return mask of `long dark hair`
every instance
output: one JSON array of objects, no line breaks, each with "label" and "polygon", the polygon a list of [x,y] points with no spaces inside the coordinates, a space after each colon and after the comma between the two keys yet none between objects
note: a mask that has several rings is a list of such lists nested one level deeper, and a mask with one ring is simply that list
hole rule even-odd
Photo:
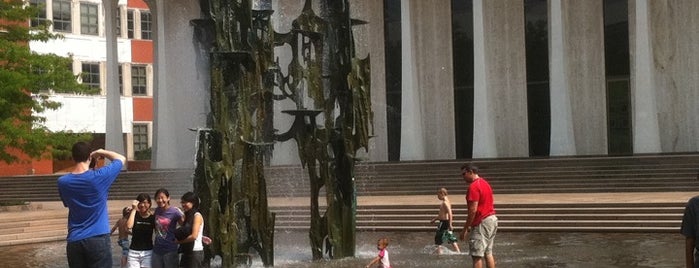
[{"label": "long dark hair", "polygon": [[189,191],[191,192],[187,192],[181,197],[181,201],[187,202],[191,202],[193,206],[190,210],[185,212],[185,220],[191,224],[193,221],[194,214],[199,211],[200,200],[198,196],[193,192]]}]

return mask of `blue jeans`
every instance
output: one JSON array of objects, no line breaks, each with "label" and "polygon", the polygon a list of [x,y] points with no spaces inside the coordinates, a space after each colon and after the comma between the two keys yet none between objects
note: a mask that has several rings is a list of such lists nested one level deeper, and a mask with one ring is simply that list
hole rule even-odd
[{"label": "blue jeans", "polygon": [[112,268],[112,261],[111,242],[109,234],[104,234],[72,242],[68,242],[66,246],[66,250],[69,267],[74,268],[90,267],[91,268]]},{"label": "blue jeans", "polygon": [[152,261],[151,267],[154,268],[172,268],[179,267],[179,256],[177,251],[173,251],[162,254],[159,254],[154,251],[153,251],[151,259]]}]

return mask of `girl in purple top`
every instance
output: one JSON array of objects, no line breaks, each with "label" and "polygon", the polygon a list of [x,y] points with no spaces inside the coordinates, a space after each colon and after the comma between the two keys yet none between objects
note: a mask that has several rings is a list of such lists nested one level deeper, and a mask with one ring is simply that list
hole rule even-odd
[{"label": "girl in purple top", "polygon": [[165,189],[161,188],[156,191],[155,196],[157,207],[154,212],[155,218],[155,240],[153,248],[152,261],[152,268],[164,268],[179,267],[179,262],[177,250],[178,246],[175,242],[175,236],[174,232],[178,223],[181,224],[184,222],[183,212],[178,208],[170,206],[170,193]]}]

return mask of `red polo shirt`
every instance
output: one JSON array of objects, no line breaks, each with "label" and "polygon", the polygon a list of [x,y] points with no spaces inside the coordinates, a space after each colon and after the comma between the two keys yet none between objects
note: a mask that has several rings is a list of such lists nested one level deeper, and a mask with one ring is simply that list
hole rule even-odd
[{"label": "red polo shirt", "polygon": [[467,194],[466,199],[467,202],[478,202],[476,214],[472,223],[471,226],[477,226],[487,217],[495,214],[494,206],[493,195],[492,189],[488,182],[482,178],[478,178],[469,185]]}]

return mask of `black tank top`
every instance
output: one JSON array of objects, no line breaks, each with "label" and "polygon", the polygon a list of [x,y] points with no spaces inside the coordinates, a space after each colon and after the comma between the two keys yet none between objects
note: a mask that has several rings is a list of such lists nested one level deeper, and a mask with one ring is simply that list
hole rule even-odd
[{"label": "black tank top", "polygon": [[152,214],[145,218],[141,218],[140,213],[136,213],[134,225],[132,229],[132,240],[130,245],[130,249],[135,250],[153,250],[153,231],[155,227],[155,216]]}]

